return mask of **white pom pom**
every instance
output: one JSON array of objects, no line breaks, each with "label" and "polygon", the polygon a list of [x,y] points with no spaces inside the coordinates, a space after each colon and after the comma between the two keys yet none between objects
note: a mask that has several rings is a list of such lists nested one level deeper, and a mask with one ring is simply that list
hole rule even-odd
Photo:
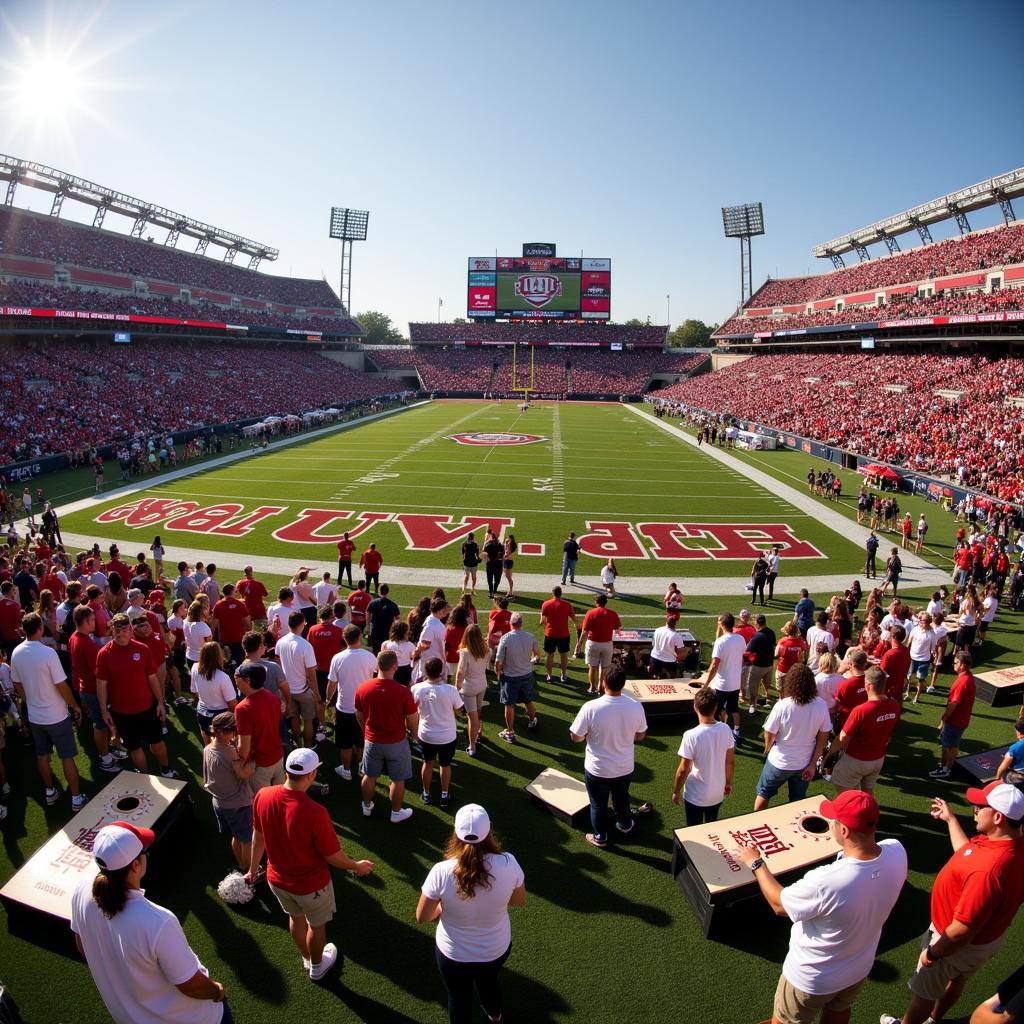
[{"label": "white pom pom", "polygon": [[255,890],[245,880],[243,875],[237,869],[228,875],[219,883],[217,891],[219,895],[227,904],[243,904],[248,902],[253,898]]}]

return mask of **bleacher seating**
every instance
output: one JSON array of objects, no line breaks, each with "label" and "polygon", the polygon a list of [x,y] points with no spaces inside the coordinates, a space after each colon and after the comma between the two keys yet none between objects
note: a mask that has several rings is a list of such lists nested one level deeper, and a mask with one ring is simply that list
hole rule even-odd
[{"label": "bleacher seating", "polygon": [[647,346],[665,346],[667,327],[650,325],[634,326],[614,324],[593,324],[528,322],[524,323],[422,323],[414,322],[409,324],[411,345],[464,343],[486,340],[505,342],[521,341],[526,338],[552,343],[563,342],[592,342],[596,339],[608,343]]},{"label": "bleacher seating", "polygon": [[[961,356],[886,354],[829,354],[759,355],[659,391],[652,396],[684,404],[687,408],[736,417],[805,436],[877,459],[950,478],[985,491],[1001,500],[1024,500],[1024,448],[1017,409],[1007,403],[1008,397],[1024,395],[1024,360]],[[941,389],[961,393],[957,400],[937,394]]]}]

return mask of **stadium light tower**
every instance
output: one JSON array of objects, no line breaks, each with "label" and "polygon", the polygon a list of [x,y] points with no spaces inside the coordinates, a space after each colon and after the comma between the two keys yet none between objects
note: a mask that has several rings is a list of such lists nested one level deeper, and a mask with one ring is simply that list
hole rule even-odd
[{"label": "stadium light tower", "polygon": [[750,203],[737,206],[722,208],[722,212],[725,236],[740,238],[741,305],[747,301],[753,292],[752,279],[751,237],[765,234],[764,227],[762,203]]},{"label": "stadium light tower", "polygon": [[348,313],[352,314],[351,294],[352,241],[366,241],[369,212],[347,208],[332,207],[330,223],[330,238],[340,240],[342,244],[341,259],[340,286],[339,296],[342,300]]}]

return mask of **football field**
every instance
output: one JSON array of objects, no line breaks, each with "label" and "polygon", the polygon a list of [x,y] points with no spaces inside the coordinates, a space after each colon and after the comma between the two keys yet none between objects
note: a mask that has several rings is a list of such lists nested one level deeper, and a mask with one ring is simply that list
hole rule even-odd
[{"label": "football field", "polygon": [[517,540],[516,573],[551,575],[560,570],[562,542],[574,530],[583,548],[577,575],[595,579],[608,556],[614,557],[627,591],[631,580],[653,593],[668,579],[747,575],[758,550],[779,542],[789,579],[854,571],[862,562],[860,546],[819,522],[819,517],[660,428],[656,422],[624,406],[544,403],[523,411],[512,403],[433,402],[366,423],[147,486],[144,478],[134,484],[141,489],[119,498],[87,500],[61,518],[64,531],[146,548],[159,533],[170,552],[179,547],[293,559],[297,563],[328,568],[336,558],[336,542],[347,530],[361,550],[373,541],[386,559],[382,578],[394,581],[402,567],[459,571],[461,543],[472,529],[480,542],[488,525]]}]

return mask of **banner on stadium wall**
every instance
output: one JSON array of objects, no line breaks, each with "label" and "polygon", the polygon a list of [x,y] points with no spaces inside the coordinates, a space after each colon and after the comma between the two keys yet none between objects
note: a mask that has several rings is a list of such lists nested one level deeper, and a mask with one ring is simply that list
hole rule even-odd
[{"label": "banner on stadium wall", "polygon": [[776,331],[764,331],[742,334],[722,336],[722,340],[750,338],[761,339],[776,337],[791,337],[828,334],[851,331],[864,331],[918,327],[1011,322],[1024,321],[1024,309],[988,313],[955,315],[951,316],[922,317],[868,322],[853,322],[827,326]]}]

